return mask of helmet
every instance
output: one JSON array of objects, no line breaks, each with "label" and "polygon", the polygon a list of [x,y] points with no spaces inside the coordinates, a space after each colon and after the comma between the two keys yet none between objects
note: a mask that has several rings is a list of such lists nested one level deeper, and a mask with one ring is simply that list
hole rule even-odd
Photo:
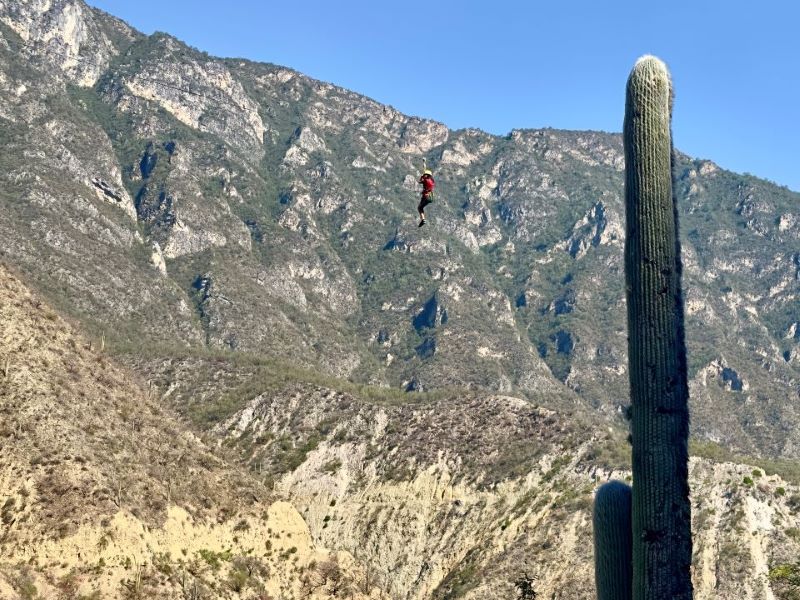
[{"label": "helmet", "polygon": [[432,171],[429,169],[425,169],[423,173],[425,175],[432,175]]}]

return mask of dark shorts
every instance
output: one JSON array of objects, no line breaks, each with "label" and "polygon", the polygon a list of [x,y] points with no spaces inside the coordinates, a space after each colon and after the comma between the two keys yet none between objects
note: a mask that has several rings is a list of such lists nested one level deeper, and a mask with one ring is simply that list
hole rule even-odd
[{"label": "dark shorts", "polygon": [[418,206],[418,211],[423,211],[424,207],[432,203],[431,199],[430,194],[423,194],[421,198],[420,202]]}]

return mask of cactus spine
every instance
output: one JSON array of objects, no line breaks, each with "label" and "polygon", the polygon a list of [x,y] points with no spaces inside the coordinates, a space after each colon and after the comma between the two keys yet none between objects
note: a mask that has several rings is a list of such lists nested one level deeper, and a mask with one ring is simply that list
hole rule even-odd
[{"label": "cactus spine", "polygon": [[594,537],[595,577],[598,600],[631,600],[632,594],[631,488],[627,484],[617,481],[610,481],[599,488],[594,501],[593,522]]},{"label": "cactus spine", "polygon": [[671,138],[672,85],[666,66],[655,57],[647,56],[638,60],[628,79],[624,127],[626,228],[625,263],[627,297],[629,369],[632,410],[633,493],[632,497],[633,595],[635,600],[682,600],[691,598],[691,539],[688,473],[688,390],[682,295],[680,283],[681,269],[676,207],[673,192],[672,166],[673,152]]}]

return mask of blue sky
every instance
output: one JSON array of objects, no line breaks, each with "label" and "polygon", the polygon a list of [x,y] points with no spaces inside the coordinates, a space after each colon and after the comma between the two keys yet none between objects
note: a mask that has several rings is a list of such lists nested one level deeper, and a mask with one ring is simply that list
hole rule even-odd
[{"label": "blue sky", "polygon": [[580,0],[536,1],[348,1],[160,0],[88,0],[92,4],[123,19],[145,33],[163,30],[212,55],[242,57],[283,65],[374,98],[405,113],[440,120],[452,128],[475,127],[500,135],[516,128],[546,127],[621,131],[625,80],[634,62],[641,54],[652,53],[665,60],[672,73],[676,94],[673,122],[674,143],[679,150],[738,172],[748,172],[800,191],[800,2],[675,0],[670,2]]}]

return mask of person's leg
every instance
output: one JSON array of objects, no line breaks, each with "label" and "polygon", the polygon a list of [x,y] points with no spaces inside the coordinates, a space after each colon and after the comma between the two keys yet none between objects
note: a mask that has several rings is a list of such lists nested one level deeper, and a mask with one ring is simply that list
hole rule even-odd
[{"label": "person's leg", "polygon": [[432,203],[430,196],[429,194],[423,196],[420,203],[420,211],[424,213],[424,207]]},{"label": "person's leg", "polygon": [[418,206],[418,210],[420,217],[420,221],[419,226],[423,225],[425,221],[424,207],[431,202],[426,195],[423,195],[420,202]]}]

